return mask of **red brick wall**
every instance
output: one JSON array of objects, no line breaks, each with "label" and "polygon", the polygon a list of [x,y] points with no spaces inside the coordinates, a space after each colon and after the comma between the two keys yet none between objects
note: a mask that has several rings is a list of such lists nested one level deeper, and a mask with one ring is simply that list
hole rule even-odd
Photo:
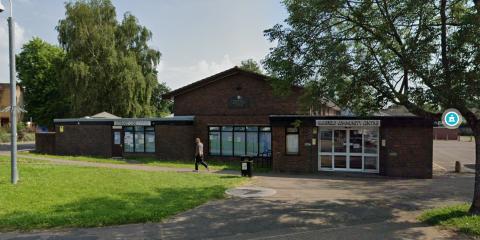
[{"label": "red brick wall", "polygon": [[193,131],[194,129],[192,125],[155,125],[156,156],[160,159],[165,160],[184,160],[186,161],[191,160],[193,163],[194,153],[194,138]]},{"label": "red brick wall", "polygon": [[272,167],[274,171],[287,172],[313,172],[318,170],[317,161],[318,156],[317,153],[317,145],[311,146],[305,146],[305,143],[311,143],[313,135],[313,126],[306,126],[300,127],[299,138],[299,155],[286,155],[286,147],[285,126],[275,126],[272,130],[272,143],[273,165]]},{"label": "red brick wall", "polygon": [[434,127],[436,128],[433,128],[433,136],[435,140],[458,140],[459,129],[450,129],[438,127]]},{"label": "red brick wall", "polygon": [[[112,140],[111,125],[55,125],[55,130],[56,134],[55,138],[55,148],[56,154],[65,155],[78,155],[95,156],[112,157]],[[64,131],[62,133],[58,130],[60,126],[64,126]]]},{"label": "red brick wall", "polygon": [[399,177],[428,178],[432,178],[432,166],[433,132],[431,127],[410,127],[399,126],[395,127],[381,127],[381,139],[385,139],[386,147],[380,147],[380,174],[388,176]]},{"label": "red brick wall", "polygon": [[[174,115],[194,115],[233,116],[237,115],[244,116],[260,115],[267,116],[271,114],[294,114],[298,112],[299,108],[297,101],[300,91],[298,90],[286,97],[282,97],[274,96],[271,87],[268,82],[258,77],[241,73],[238,73],[233,75],[177,96],[174,99]],[[249,107],[241,109],[228,108],[228,100],[236,96],[240,96],[249,100]]]}]

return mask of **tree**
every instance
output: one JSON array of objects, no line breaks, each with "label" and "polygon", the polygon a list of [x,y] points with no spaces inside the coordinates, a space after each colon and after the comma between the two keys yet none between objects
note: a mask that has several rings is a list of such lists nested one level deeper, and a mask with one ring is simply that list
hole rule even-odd
[{"label": "tree", "polygon": [[159,83],[152,93],[152,103],[155,109],[156,115],[161,116],[165,116],[170,114],[172,109],[172,102],[168,99],[163,99],[163,94],[170,92],[170,88],[164,83]]},{"label": "tree", "polygon": [[241,64],[239,68],[256,73],[263,74],[262,70],[261,70],[260,66],[255,60],[251,59],[249,59],[241,61]]},{"label": "tree", "polygon": [[277,41],[278,45],[272,49],[263,62],[266,69],[274,78],[272,82],[276,89],[289,89],[285,86],[300,85],[315,89],[316,94],[335,100],[343,106],[348,107],[362,113],[368,113],[391,104],[404,105],[409,111],[427,119],[438,120],[445,108],[456,108],[461,112],[474,132],[476,145],[476,167],[474,195],[470,212],[476,214],[480,213],[480,116],[475,114],[471,107],[478,107],[480,96],[480,37],[480,0],[437,1],[397,0],[367,0],[363,1],[345,0],[284,0],[290,16],[286,19],[287,26],[277,25],[265,31],[265,35],[272,41]]},{"label": "tree", "polygon": [[67,114],[68,101],[65,95],[61,89],[61,83],[58,77],[58,70],[62,63],[65,54],[61,48],[50,44],[39,38],[34,38],[22,46],[22,50],[17,57],[16,64],[21,86],[24,88],[24,98],[26,114],[27,118],[32,118],[38,125],[47,126],[52,126],[54,118],[63,117]]},{"label": "tree", "polygon": [[65,85],[65,89],[70,97],[71,105],[71,115],[76,116],[84,116],[107,110],[113,114],[125,117],[150,116],[155,113],[155,108],[151,102],[153,91],[158,85],[156,68],[160,59],[160,52],[149,47],[147,42],[151,40],[152,34],[148,29],[138,24],[137,19],[129,13],[125,14],[121,23],[117,22],[115,8],[109,0],[84,0],[66,3],[66,15],[65,19],[60,20],[57,29],[59,33],[59,41],[66,54],[64,67],[62,73]]}]

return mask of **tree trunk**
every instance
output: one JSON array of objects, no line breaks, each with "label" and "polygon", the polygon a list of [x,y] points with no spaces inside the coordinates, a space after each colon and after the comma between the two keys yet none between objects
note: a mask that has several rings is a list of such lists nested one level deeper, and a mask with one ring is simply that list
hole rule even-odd
[{"label": "tree trunk", "polygon": [[472,204],[469,211],[472,214],[476,214],[476,215],[480,214],[480,128],[476,127],[472,128],[475,138],[475,178],[474,193],[473,197]]}]

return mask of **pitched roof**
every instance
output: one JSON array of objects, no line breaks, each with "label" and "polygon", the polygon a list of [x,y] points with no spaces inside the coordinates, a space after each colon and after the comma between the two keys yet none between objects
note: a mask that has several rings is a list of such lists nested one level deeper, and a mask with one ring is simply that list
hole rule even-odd
[{"label": "pitched roof", "polygon": [[96,118],[113,119],[120,119],[121,117],[116,116],[110,113],[103,111],[105,112],[98,113],[90,117],[91,118]]},{"label": "pitched roof", "polygon": [[163,95],[163,98],[170,99],[174,97],[185,93],[212,83],[227,77],[230,76],[241,73],[243,74],[247,74],[260,79],[264,79],[268,78],[268,76],[261,74],[242,69],[236,66],[234,67],[224,71],[208,77],[195,82],[167,93]]}]

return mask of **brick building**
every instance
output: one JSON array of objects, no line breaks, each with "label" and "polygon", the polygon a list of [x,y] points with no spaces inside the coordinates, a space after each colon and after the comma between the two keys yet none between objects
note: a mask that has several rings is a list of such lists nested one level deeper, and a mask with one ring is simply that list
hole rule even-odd
[{"label": "brick building", "polygon": [[[302,109],[297,99],[303,93],[301,88],[292,88],[292,94],[284,97],[275,96],[266,76],[242,70],[236,67],[167,93],[164,97],[174,100],[173,117],[165,118],[98,118],[56,119],[53,137],[53,148],[42,147],[58,154],[95,155],[114,157],[145,155],[155,156],[159,159],[191,160],[193,157],[194,137],[203,139],[206,158],[227,161],[238,161],[242,155],[271,160],[273,171],[297,172],[342,171],[373,173],[389,176],[426,178],[432,177],[432,123],[414,116],[379,116],[363,118],[340,116],[340,109],[333,104],[328,102],[318,109]],[[41,148],[42,140],[36,144]]]},{"label": "brick building", "polygon": [[[0,83],[0,110],[2,110],[10,106],[10,84],[8,83]],[[10,122],[10,112],[8,111],[0,111],[0,126],[6,127]],[[16,87],[16,95],[17,103],[16,103],[18,107],[22,107],[23,105],[23,92],[22,88],[18,85]],[[17,114],[17,120],[20,121],[22,120],[23,114],[20,110]]]}]

